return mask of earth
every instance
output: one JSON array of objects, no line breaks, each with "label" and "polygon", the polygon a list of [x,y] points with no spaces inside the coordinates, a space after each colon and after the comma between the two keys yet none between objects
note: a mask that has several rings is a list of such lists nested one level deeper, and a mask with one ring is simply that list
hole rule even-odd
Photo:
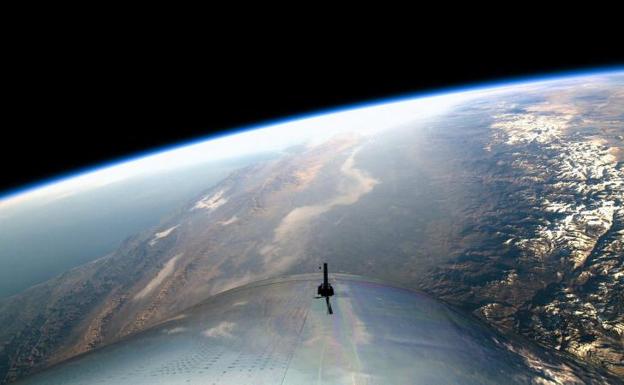
[{"label": "earth", "polygon": [[[115,202],[88,200],[105,186],[137,182],[166,158],[169,174],[182,173],[193,182],[157,223],[141,222],[142,228],[99,255],[68,262],[58,276],[39,278],[34,286],[0,299],[0,381],[9,382],[80,354],[128,338],[228,290],[264,279],[318,271],[318,265],[328,261],[333,271],[378,279],[422,292],[482,321],[493,332],[526,340],[533,348],[565,355],[592,373],[595,367],[609,376],[624,377],[624,71],[612,71],[519,82],[386,102],[290,121],[176,149],[0,199],[1,224],[10,230],[22,205],[41,211],[78,201],[94,203],[87,219]],[[209,157],[226,148],[234,166],[225,177],[211,178],[204,172],[218,162]],[[19,239],[44,246],[50,240],[29,237],[27,227]],[[63,221],[62,214],[41,224],[53,228]],[[63,249],[53,244],[47,251],[63,259]],[[101,183],[107,175],[124,175],[124,179]],[[546,383],[571,383],[556,377],[545,378]],[[197,159],[196,164],[180,163],[179,159]],[[152,180],[145,194],[158,187]],[[0,261],[13,257],[0,251]]]}]

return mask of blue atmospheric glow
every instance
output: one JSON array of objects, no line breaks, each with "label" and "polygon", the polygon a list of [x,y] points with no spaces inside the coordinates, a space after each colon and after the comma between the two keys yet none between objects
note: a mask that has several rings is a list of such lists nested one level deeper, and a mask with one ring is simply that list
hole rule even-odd
[{"label": "blue atmospheric glow", "polygon": [[449,94],[514,86],[527,83],[535,83],[545,81],[553,81],[586,76],[616,74],[624,71],[624,64],[590,69],[581,69],[536,75],[520,76],[507,79],[465,84],[460,86],[451,86],[423,92],[411,93],[330,108],[308,113],[293,115],[288,117],[269,120],[256,124],[231,129],[221,134],[211,135],[186,142],[182,142],[138,153],[134,155],[119,159],[96,166],[86,167],[75,171],[23,186],[0,194],[0,199],[6,199],[55,184],[65,180],[134,161],[139,159],[184,147],[229,136],[236,135],[250,131],[269,127],[274,125],[287,123],[328,114],[381,105],[389,103],[405,101],[413,99],[433,97]]}]

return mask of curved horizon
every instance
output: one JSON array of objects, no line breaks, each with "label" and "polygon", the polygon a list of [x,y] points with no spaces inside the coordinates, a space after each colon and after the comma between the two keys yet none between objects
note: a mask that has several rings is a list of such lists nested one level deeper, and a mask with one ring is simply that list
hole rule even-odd
[{"label": "curved horizon", "polygon": [[[223,131],[222,133],[204,136],[193,139],[138,152],[132,155],[80,168],[35,182],[29,183],[16,188],[0,191],[0,209],[19,197],[87,176],[97,174],[141,161],[172,153],[195,146],[232,138],[285,125],[299,123],[317,118],[334,116],[345,113],[356,112],[402,103],[421,101],[437,98],[445,98],[455,95],[465,95],[472,92],[480,92],[495,91],[522,85],[533,85],[547,82],[594,76],[605,76],[624,72],[624,64],[594,68],[586,68],[498,79],[489,81],[452,86],[419,92],[415,92],[327,108],[305,113],[291,115],[286,117],[267,120],[254,124],[241,126]],[[205,160],[207,161],[225,159],[247,155],[245,153],[234,153],[230,155]],[[257,151],[257,153],[269,151]]]}]

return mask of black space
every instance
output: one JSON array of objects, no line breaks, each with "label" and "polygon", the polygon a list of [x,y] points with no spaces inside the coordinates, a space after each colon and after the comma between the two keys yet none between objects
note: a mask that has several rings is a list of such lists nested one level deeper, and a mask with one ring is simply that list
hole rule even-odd
[{"label": "black space", "polygon": [[439,43],[371,47],[346,40],[331,46],[289,45],[271,48],[254,41],[253,47],[230,45],[225,48],[212,45],[176,47],[172,50],[160,49],[160,45],[134,41],[119,46],[90,41],[58,47],[54,42],[43,39],[33,46],[22,47],[10,58],[9,87],[4,90],[7,98],[0,150],[3,169],[0,192],[15,189],[107,162],[248,125],[285,117],[379,98],[473,84],[521,76],[529,76],[621,65],[624,61],[613,52],[575,42],[573,46],[550,42],[539,50],[516,45],[504,51],[473,41],[461,41],[455,46]]}]

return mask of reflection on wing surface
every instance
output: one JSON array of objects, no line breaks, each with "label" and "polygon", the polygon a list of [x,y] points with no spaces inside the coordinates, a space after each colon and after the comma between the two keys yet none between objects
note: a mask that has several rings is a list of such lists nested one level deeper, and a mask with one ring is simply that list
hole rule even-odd
[{"label": "reflection on wing surface", "polygon": [[595,369],[585,367],[557,353],[545,350],[522,340],[503,337],[477,321],[423,294],[355,276],[332,274],[335,295],[332,299],[333,315],[328,315],[325,302],[315,299],[320,274],[311,274],[263,281],[222,293],[162,324],[112,345],[81,356],[25,379],[22,384],[231,384],[239,385],[282,384],[429,384],[448,383],[481,384],[552,382],[573,383],[600,383],[600,376]]}]

